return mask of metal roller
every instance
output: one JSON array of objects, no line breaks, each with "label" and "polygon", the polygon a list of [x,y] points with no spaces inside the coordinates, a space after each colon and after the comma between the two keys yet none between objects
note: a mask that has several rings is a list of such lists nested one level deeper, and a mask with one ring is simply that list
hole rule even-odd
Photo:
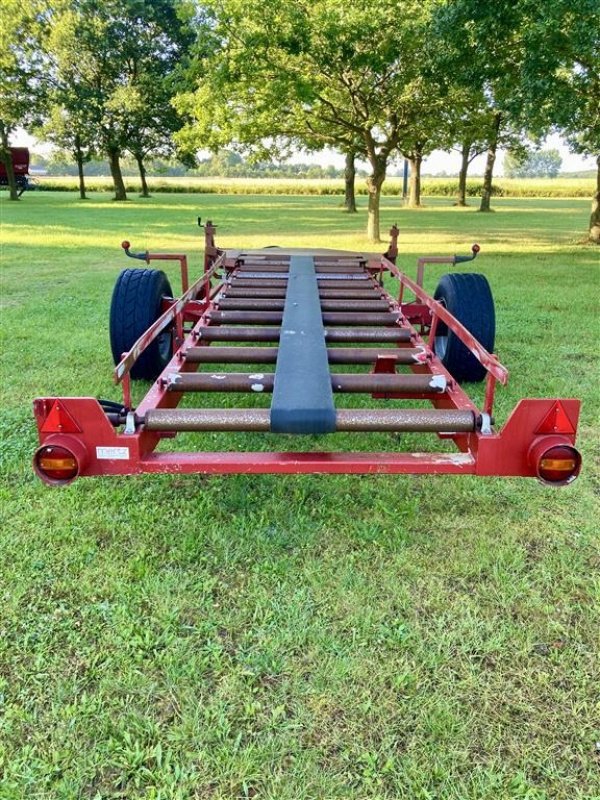
[{"label": "metal roller", "polygon": [[175,409],[155,409],[147,412],[144,419],[144,425],[147,430],[172,431],[178,432],[189,431],[270,431],[270,409]]},{"label": "metal roller", "polygon": [[173,373],[165,377],[167,391],[173,392],[244,392],[269,393],[273,391],[275,373],[216,373],[211,371],[204,373]]},{"label": "metal roller", "polygon": [[287,261],[279,264],[262,264],[258,263],[248,264],[241,264],[236,268],[236,272],[238,275],[242,275],[247,272],[287,272],[289,268],[289,264]]},{"label": "metal roller", "polygon": [[278,347],[221,347],[213,345],[209,347],[191,347],[185,353],[185,360],[190,363],[210,363],[214,364],[237,363],[242,364],[249,363],[268,364],[277,362]]},{"label": "metal roller", "polygon": [[288,275],[288,271],[280,269],[270,272],[259,267],[255,270],[236,270],[231,277],[236,280],[283,280],[287,285]]},{"label": "metal roller", "polygon": [[[265,346],[261,347],[231,347],[214,345],[209,347],[192,347],[187,350],[184,355],[186,361],[192,363],[200,363],[223,364],[227,363],[246,364],[267,364],[276,363],[278,348]],[[379,356],[395,359],[395,363],[401,365],[408,365],[423,362],[424,353],[423,348],[388,348],[384,349],[368,348],[335,347],[327,349],[329,364],[374,364]]]},{"label": "metal roller", "polygon": [[357,289],[365,291],[368,289],[375,289],[377,285],[366,276],[364,280],[360,277],[355,280],[331,280],[328,275],[324,280],[319,280],[319,287],[320,293],[324,290],[332,290],[339,291],[343,289],[357,290]]},{"label": "metal roller", "polygon": [[[343,393],[377,393],[440,394],[446,390],[446,380],[444,376],[438,376],[414,374],[335,374],[331,375],[332,391]],[[269,393],[273,391],[275,373],[210,373],[183,373],[175,372],[165,378],[167,391],[180,392],[242,392]]]},{"label": "metal roller", "polygon": [[[462,433],[475,431],[477,424],[476,414],[471,411],[464,411],[437,409],[380,409],[376,410],[358,409],[339,409],[336,413],[336,431],[372,431]],[[270,431],[270,409],[176,409],[154,409],[147,412],[143,421],[147,430],[180,432],[187,431]]]},{"label": "metal roller", "polygon": [[227,292],[233,289],[254,289],[258,290],[267,289],[274,289],[283,290],[284,296],[287,288],[287,280],[263,279],[251,279],[240,278],[233,275],[231,281],[227,288]]},{"label": "metal roller", "polygon": [[[211,324],[233,324],[280,325],[283,317],[283,312],[259,311],[211,311],[207,316]],[[392,325],[396,323],[400,316],[399,312],[362,313],[358,312],[323,312],[322,316],[324,325]]]},{"label": "metal roller", "polygon": [[374,311],[389,312],[390,306],[388,301],[380,299],[366,300],[336,299],[327,299],[321,298],[321,306],[324,311],[345,311],[368,312]]},{"label": "metal roller", "polygon": [[229,311],[233,310],[238,311],[283,311],[285,303],[285,298],[277,299],[276,298],[232,297],[227,296],[218,300],[219,310],[224,310]]},{"label": "metal roller", "polygon": [[409,365],[417,363],[423,363],[424,357],[424,352],[423,348],[401,348],[397,347],[381,349],[377,348],[367,348],[338,347],[334,348],[328,348],[328,358],[330,364],[339,364],[370,365],[375,363],[380,356],[389,359],[393,358],[398,365]]},{"label": "metal roller", "polygon": [[[259,272],[287,272],[289,268],[289,264],[243,264],[237,268],[237,272],[240,274]],[[333,264],[329,265],[316,263],[315,269],[317,273],[337,273],[346,272],[351,273],[365,272],[364,268],[357,264],[349,264],[339,265]]]},{"label": "metal roller", "polygon": [[[286,289],[283,285],[281,288],[267,286],[260,288],[253,286],[241,287],[236,283],[226,287],[223,292],[222,296],[229,298],[252,298],[263,299],[268,298],[281,299],[285,299]],[[384,292],[380,287],[367,288],[361,289],[320,289],[319,296],[323,299],[329,299],[340,300],[344,299],[369,300],[376,300],[382,298]]]},{"label": "metal roller", "polygon": [[[237,280],[241,279],[264,280],[270,279],[275,280],[288,280],[288,272],[282,271],[263,271],[261,267],[260,271],[243,270],[245,271],[236,270],[231,277]],[[317,273],[317,280],[330,282],[343,281],[365,281],[370,280],[370,277],[363,269],[355,272],[345,272],[339,271],[328,273]]]},{"label": "metal roller", "polygon": [[[328,342],[362,343],[371,342],[375,343],[384,342],[411,342],[411,336],[410,331],[396,326],[386,328],[335,328],[327,330],[325,334]],[[256,341],[278,341],[280,337],[280,329],[276,327],[227,327],[218,325],[202,328],[199,333],[199,338],[206,341]]]},{"label": "metal roller", "polygon": [[476,415],[473,411],[463,411],[439,409],[378,409],[374,410],[358,409],[338,409],[336,431],[377,431],[458,433],[475,431],[477,422]]},{"label": "metal roller", "polygon": [[234,298],[266,298],[285,299],[286,291],[285,287],[279,288],[264,287],[262,288],[251,287],[243,288],[238,288],[237,284],[225,288],[223,292],[223,297]]},{"label": "metal roller", "polygon": [[384,294],[383,290],[376,286],[359,289],[333,289],[321,288],[319,293],[322,300],[327,299],[354,299],[358,300],[362,299],[366,300],[381,299]]},{"label": "metal roller", "polygon": [[350,393],[400,393],[426,395],[431,394],[440,394],[446,392],[447,382],[444,376],[435,376],[427,374],[389,374],[381,373],[359,374],[331,374],[333,392]]},{"label": "metal roller", "polygon": [[375,343],[384,342],[411,342],[411,332],[407,329],[403,329],[397,326],[387,328],[372,328],[366,327],[362,328],[330,329],[326,330],[326,338],[328,342],[334,342],[339,343],[344,342],[348,343],[353,342],[362,343],[371,342]]},{"label": "metal roller", "polygon": [[317,280],[321,283],[326,283],[330,282],[334,283],[342,281],[357,282],[369,281],[371,279],[370,275],[363,270],[356,273],[349,272],[349,273],[338,272],[334,273],[317,273]]},{"label": "metal roller", "polygon": [[[366,268],[367,260],[363,257],[354,257],[344,258],[321,255],[313,256],[316,267],[325,266],[336,268],[350,266],[355,267]],[[265,265],[272,266],[282,266],[289,267],[291,259],[296,256],[287,255],[280,257],[266,256],[268,257],[250,257],[246,255],[237,260],[236,268],[242,267],[253,267]]]},{"label": "metal roller", "polygon": [[365,270],[363,266],[350,264],[340,265],[326,265],[317,263],[315,268],[318,275],[319,274],[336,273],[341,272],[356,273],[360,272],[364,274]]},{"label": "metal roller", "polygon": [[[287,279],[263,278],[259,278],[249,279],[232,276],[231,282],[225,291],[230,291],[230,287],[233,289],[276,289],[286,291],[287,287]],[[381,291],[377,284],[369,279],[363,280],[332,280],[328,279],[319,282],[320,295],[325,290],[334,290],[338,292],[342,290],[358,290],[363,291],[374,290]]]},{"label": "metal roller", "polygon": [[[283,311],[285,299],[228,297],[218,300],[219,310],[250,311]],[[389,303],[384,300],[333,300],[321,299],[321,307],[322,311],[361,311],[365,312],[389,310]]]}]

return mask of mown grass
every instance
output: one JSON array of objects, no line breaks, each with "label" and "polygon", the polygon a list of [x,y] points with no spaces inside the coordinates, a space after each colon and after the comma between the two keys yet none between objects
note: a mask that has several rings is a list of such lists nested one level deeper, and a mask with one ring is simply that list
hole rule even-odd
[{"label": "mown grass", "polygon": [[[148,179],[151,190],[158,193],[190,193],[238,195],[258,194],[277,195],[344,195],[344,181],[340,179],[237,178],[153,177]],[[595,180],[566,178],[548,179],[517,179],[499,178],[494,181],[493,194],[498,197],[580,197],[591,198],[595,190]],[[426,178],[422,180],[423,195],[455,198],[458,191],[458,178]],[[75,177],[47,177],[36,178],[37,188],[46,191],[77,191],[78,183]],[[107,177],[91,177],[86,179],[86,186],[90,192],[107,192],[112,190],[111,180]],[[402,196],[402,179],[389,177],[384,184],[382,192],[384,196]],[[482,178],[472,178],[467,181],[467,196],[480,197],[482,189]],[[140,181],[135,178],[125,178],[127,192],[140,192]],[[356,195],[363,196],[367,194],[365,179],[356,179]]]},{"label": "mown grass", "polygon": [[[364,207],[358,217],[341,213],[337,197],[161,197],[117,205],[101,194],[84,203],[62,194],[37,193],[2,207],[2,466],[0,556],[0,797],[4,800],[251,798],[347,798],[585,800],[600,797],[598,462],[598,250],[582,244],[589,204],[576,200],[499,200],[492,216],[451,209],[445,200],[430,200],[420,212],[403,211],[395,199],[384,200],[384,225],[399,222],[402,265],[411,270],[417,254],[463,252],[475,240],[483,246],[477,267],[489,277],[496,295],[499,355],[511,370],[511,384],[497,398],[500,423],[521,396],[577,396],[584,400],[579,443],[585,459],[583,474],[573,486],[555,491],[531,481],[464,477],[170,476],[80,481],[65,490],[49,490],[32,476],[29,461],[36,440],[30,405],[36,395],[79,394],[115,397],[107,338],[107,312],[113,281],[125,262],[117,244],[127,236],[136,248],[188,250],[196,267],[201,263],[201,232],[194,227],[196,214],[219,222],[218,240],[226,246],[276,244],[363,248]],[[372,436],[363,447],[428,446],[429,440]],[[239,438],[219,436],[207,444],[238,446]],[[432,289],[443,268],[431,268],[426,283]]]}]

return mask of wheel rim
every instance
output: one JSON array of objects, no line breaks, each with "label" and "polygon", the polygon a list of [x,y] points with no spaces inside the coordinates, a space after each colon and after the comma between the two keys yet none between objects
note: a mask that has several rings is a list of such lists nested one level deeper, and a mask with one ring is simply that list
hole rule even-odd
[{"label": "wheel rim", "polygon": [[170,331],[166,331],[157,336],[157,347],[160,358],[164,364],[170,360],[171,352],[171,335]]},{"label": "wheel rim", "polygon": [[[438,319],[438,323],[434,340],[434,349],[436,354],[442,361],[446,355],[448,346],[448,327]],[[439,298],[438,302],[445,308],[447,307],[445,300]]]}]

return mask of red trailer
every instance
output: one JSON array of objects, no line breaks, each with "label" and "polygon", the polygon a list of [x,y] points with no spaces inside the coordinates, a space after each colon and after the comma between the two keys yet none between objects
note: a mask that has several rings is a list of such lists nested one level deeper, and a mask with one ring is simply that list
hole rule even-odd
[{"label": "red trailer", "polygon": [[[15,179],[18,190],[18,196],[21,196],[25,190],[29,189],[29,172],[30,154],[28,148],[20,147],[14,147],[10,149]],[[0,187],[8,186],[8,177],[4,163],[0,161]]]},{"label": "red trailer", "polygon": [[[127,255],[145,262],[176,259],[181,265],[182,294],[175,299],[165,273],[151,268],[125,269],[118,277],[111,304],[110,336],[115,365],[115,382],[122,385],[123,402],[104,401],[89,397],[45,397],[33,402],[40,443],[33,461],[35,471],[47,484],[64,485],[81,476],[118,475],[146,473],[437,473],[535,477],[548,484],[565,485],[577,478],[582,462],[574,443],[581,403],[572,398],[522,399],[501,428],[494,427],[493,406],[496,383],[506,384],[508,372],[494,354],[495,316],[490,286],[482,274],[457,272],[443,276],[433,297],[422,289],[425,264],[455,264],[475,259],[480,247],[474,245],[470,256],[420,258],[415,281],[396,267],[398,229],[394,225],[386,254],[317,249],[220,250],[214,243],[215,228],[210,221],[206,225],[204,273],[190,285],[186,254],[132,253],[128,241],[122,245]],[[335,450],[336,431],[364,437],[382,431],[388,449],[378,452]],[[245,451],[232,435],[226,451],[215,452],[207,448],[216,431],[263,433],[259,449]],[[426,452],[400,451],[398,443],[416,433],[435,434],[443,444]],[[180,451],[160,446],[184,432],[194,432],[197,449]],[[485,395],[481,409],[467,396],[463,382],[485,381]],[[134,407],[130,380],[152,380],[144,399]],[[368,404],[351,402],[356,393],[371,397]]]}]

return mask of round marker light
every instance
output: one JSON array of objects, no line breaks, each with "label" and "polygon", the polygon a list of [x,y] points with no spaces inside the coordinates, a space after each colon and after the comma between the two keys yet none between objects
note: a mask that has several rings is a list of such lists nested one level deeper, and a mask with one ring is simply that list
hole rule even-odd
[{"label": "round marker light", "polygon": [[472,251],[475,255],[479,253],[481,248],[480,247],[476,242],[475,244],[473,244],[471,249]]},{"label": "round marker light", "polygon": [[129,241],[125,240],[123,242],[122,240],[121,246],[124,250],[128,250],[130,247],[131,246]]},{"label": "round marker light", "polygon": [[561,444],[552,446],[541,453],[537,466],[538,477],[545,482],[557,485],[569,483],[575,479],[579,473],[581,466],[581,457],[578,451],[574,448],[568,445]]},{"label": "round marker light", "polygon": [[79,465],[77,459],[73,453],[65,447],[54,445],[49,445],[40,448],[37,452],[34,459],[34,465],[40,477],[48,482],[56,484],[68,483],[76,477],[79,471]]}]

